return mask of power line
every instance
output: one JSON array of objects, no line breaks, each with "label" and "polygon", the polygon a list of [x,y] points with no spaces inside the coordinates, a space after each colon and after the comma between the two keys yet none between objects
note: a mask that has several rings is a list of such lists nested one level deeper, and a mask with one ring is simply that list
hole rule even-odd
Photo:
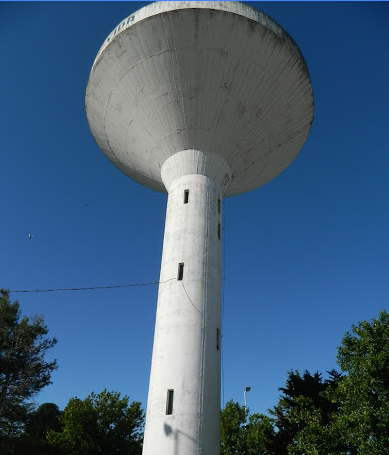
[{"label": "power line", "polygon": [[194,304],[190,298],[186,289],[184,285],[183,280],[181,280],[182,285],[187,296],[190,302],[195,309],[201,314],[202,314],[202,310],[201,312]]},{"label": "power line", "polygon": [[167,282],[172,280],[176,280],[178,278],[172,278],[165,281],[155,281],[143,283],[135,283],[119,285],[103,286],[88,287],[72,288],[62,288],[44,289],[22,290],[10,290],[9,293],[45,293],[50,292],[71,291],[82,291],[91,290],[114,289],[131,287],[144,286],[148,286],[158,284],[163,284]]}]

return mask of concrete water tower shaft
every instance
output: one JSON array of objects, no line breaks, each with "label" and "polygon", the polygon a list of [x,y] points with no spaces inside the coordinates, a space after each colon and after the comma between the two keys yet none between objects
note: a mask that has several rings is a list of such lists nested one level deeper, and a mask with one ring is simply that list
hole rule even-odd
[{"label": "concrete water tower shaft", "polygon": [[247,5],[237,2],[165,2],[151,3],[123,20],[108,37],[98,53],[92,68],[86,92],[86,111],[91,131],[97,143],[113,164],[134,180],[150,188],[168,194],[168,198],[145,431],[143,455],[218,455],[220,441],[220,374],[222,226],[222,198],[246,192],[265,184],[285,169],[297,155],[307,138],[313,120],[313,94],[307,66],[294,40],[271,18]]}]

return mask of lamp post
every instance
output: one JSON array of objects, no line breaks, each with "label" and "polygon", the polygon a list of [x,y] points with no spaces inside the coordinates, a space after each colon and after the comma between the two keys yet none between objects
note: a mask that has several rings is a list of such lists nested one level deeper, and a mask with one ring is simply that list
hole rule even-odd
[{"label": "lamp post", "polygon": [[247,421],[246,404],[246,392],[249,392],[251,389],[251,387],[245,387],[244,394],[244,403],[245,419],[245,427],[246,429]]}]

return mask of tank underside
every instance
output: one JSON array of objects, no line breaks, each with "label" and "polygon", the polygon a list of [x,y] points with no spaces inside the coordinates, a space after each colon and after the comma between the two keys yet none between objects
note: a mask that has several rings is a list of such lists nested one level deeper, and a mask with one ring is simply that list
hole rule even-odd
[{"label": "tank underside", "polygon": [[230,196],[249,191],[266,183],[285,169],[297,155],[307,138],[313,118],[313,96],[309,74],[305,62],[293,40],[274,21],[250,7],[234,2],[157,2],[146,7],[128,18],[110,35],[98,55],[89,78],[86,97],[86,111],[91,130],[99,146],[112,162],[128,176],[141,184],[158,191],[166,192],[161,176],[161,168],[167,159],[178,152],[191,149],[214,153],[223,159],[232,169],[232,180],[224,196]]}]

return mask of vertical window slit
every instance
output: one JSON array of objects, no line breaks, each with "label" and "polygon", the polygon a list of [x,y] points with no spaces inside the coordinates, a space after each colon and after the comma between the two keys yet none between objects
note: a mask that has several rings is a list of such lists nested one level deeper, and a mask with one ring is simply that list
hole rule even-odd
[{"label": "vertical window slit", "polygon": [[179,280],[182,280],[183,279],[184,267],[184,263],[179,263],[178,268],[178,275],[177,279]]},{"label": "vertical window slit", "polygon": [[219,197],[218,202],[218,212],[220,215],[221,211],[221,201]]},{"label": "vertical window slit", "polygon": [[189,190],[187,189],[185,190],[184,191],[184,204],[187,204],[189,199]]},{"label": "vertical window slit", "polygon": [[221,226],[219,222],[218,224],[218,237],[220,240],[221,236]]},{"label": "vertical window slit", "polygon": [[220,348],[220,331],[218,327],[216,330],[216,349],[219,350]]},{"label": "vertical window slit", "polygon": [[167,394],[166,413],[166,415],[172,415],[173,411],[173,402],[174,390],[172,389],[168,389]]}]

